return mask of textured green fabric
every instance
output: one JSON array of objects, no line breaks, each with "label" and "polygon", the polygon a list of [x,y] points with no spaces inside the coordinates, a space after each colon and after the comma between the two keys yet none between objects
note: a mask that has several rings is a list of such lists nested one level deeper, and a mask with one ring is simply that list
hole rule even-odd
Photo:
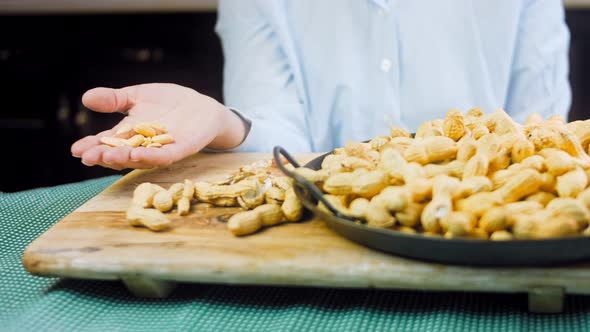
[{"label": "textured green fabric", "polygon": [[118,177],[109,177],[75,184],[0,195],[0,331],[249,331],[542,331],[590,331],[590,297],[568,296],[563,314],[551,315],[529,314],[526,307],[526,297],[521,295],[458,293],[428,293],[424,292],[263,287],[234,287],[214,285],[180,285],[168,299],[146,300],[132,297],[120,282],[65,280],[34,277],[25,272],[20,261],[21,253],[30,242],[64,216],[111,184]]}]

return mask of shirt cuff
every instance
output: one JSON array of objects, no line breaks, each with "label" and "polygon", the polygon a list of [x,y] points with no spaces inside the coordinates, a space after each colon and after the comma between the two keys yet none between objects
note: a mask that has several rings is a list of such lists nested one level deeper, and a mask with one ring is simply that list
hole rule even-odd
[{"label": "shirt cuff", "polygon": [[[263,117],[259,116],[260,112],[255,109],[248,110],[253,116],[248,117],[235,108],[227,107],[243,121],[246,126],[246,134],[243,141],[238,145],[232,148],[220,150],[207,148],[202,151],[209,152],[230,152],[234,151],[245,152],[270,152],[275,145],[280,145],[290,152],[311,152],[311,147],[306,135],[298,134],[302,131],[296,124],[295,119],[273,116],[272,113],[266,112],[267,116]],[[282,105],[286,110],[286,114],[296,114],[298,105]],[[294,108],[291,112],[290,107]]]},{"label": "shirt cuff", "polygon": [[277,114],[272,112],[268,112],[268,109],[248,109],[248,113],[252,119],[250,131],[242,143],[236,150],[242,152],[271,152],[274,147],[278,145],[293,153],[304,152],[311,152],[311,145],[309,139],[302,128],[297,118],[292,116],[297,113],[299,105],[280,105],[284,114]]},{"label": "shirt cuff", "polygon": [[206,148],[202,149],[202,152],[214,153],[216,152],[220,153],[221,152],[228,152],[233,151],[239,148],[244,142],[248,136],[251,130],[252,126],[252,122],[249,118],[245,117],[242,113],[235,109],[231,107],[225,107],[239,117],[242,121],[246,129],[245,135],[242,141],[236,146],[232,148],[226,149],[220,149]]}]

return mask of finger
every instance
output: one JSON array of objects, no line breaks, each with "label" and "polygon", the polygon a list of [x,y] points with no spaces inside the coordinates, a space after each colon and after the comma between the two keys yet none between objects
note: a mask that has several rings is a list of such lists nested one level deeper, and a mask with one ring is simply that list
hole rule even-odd
[{"label": "finger", "polygon": [[134,105],[135,87],[126,87],[121,89],[101,88],[95,88],[87,91],[82,97],[82,101],[85,106],[90,109],[99,112],[109,113],[116,112],[122,112],[126,111]]},{"label": "finger", "polygon": [[108,168],[119,171],[121,170],[128,169],[148,169],[155,168],[153,167],[155,166],[142,163],[134,162],[130,162],[132,161],[122,164],[111,164],[99,163],[98,165],[102,166],[103,167]]},{"label": "finger", "polygon": [[120,147],[113,147],[104,151],[102,155],[102,163],[109,165],[116,165],[125,164],[130,161],[130,153],[132,149],[130,146],[124,146]]},{"label": "finger", "polygon": [[149,148],[139,147],[131,151],[130,160],[135,162],[139,162],[155,166],[167,166],[171,164],[175,161],[173,156],[167,151],[161,151],[161,149],[155,148]]},{"label": "finger", "polygon": [[182,159],[188,155],[185,151],[183,146],[179,144],[170,144],[164,146],[160,148],[136,148],[131,151],[130,160],[144,163],[156,166],[167,166],[177,161]]},{"label": "finger", "polygon": [[[104,156],[109,154],[118,149],[122,148],[124,147],[112,147],[104,145],[100,145],[92,148],[85,152],[82,156],[82,163],[88,166],[92,166],[99,165],[108,168],[119,170],[130,168],[135,169],[147,169],[155,167],[147,163],[128,161],[118,163],[114,162],[113,163],[104,161]],[[115,158],[119,158],[124,159],[119,156],[119,153],[115,153]],[[123,155],[125,154],[123,151]]]},{"label": "finger", "polygon": [[89,166],[93,166],[102,163],[102,154],[106,151],[111,147],[104,145],[98,145],[87,150],[83,153],[81,157],[81,161],[84,165]]},{"label": "finger", "polygon": [[84,152],[93,147],[100,145],[100,138],[104,136],[111,136],[114,131],[112,130],[107,130],[95,135],[87,136],[77,141],[72,145],[71,150],[71,154],[75,157],[80,158]]},{"label": "finger", "polygon": [[71,147],[71,152],[72,156],[79,158],[81,157],[84,152],[93,147],[96,146],[100,145],[100,141],[99,137],[95,136],[87,136],[75,142]]},{"label": "finger", "polygon": [[105,150],[102,154],[102,161],[98,163],[104,166],[119,170],[128,168],[139,169],[153,168],[155,166],[147,163],[131,161],[130,156],[131,152],[134,148],[127,146],[123,147],[111,147]]}]

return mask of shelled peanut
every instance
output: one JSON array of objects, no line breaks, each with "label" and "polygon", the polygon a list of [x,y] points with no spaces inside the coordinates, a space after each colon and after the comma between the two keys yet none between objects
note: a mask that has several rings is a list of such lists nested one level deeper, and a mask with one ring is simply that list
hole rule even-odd
[{"label": "shelled peanut", "polygon": [[590,235],[588,220],[590,216],[590,158],[587,153],[590,143],[590,120],[567,123],[560,117],[554,116],[545,120],[539,115],[530,115],[525,124],[518,124],[501,109],[486,115],[477,108],[464,113],[457,110],[450,110],[445,118],[426,122],[419,127],[413,138],[403,128],[393,127],[389,136],[379,136],[367,143],[348,143],[324,159],[320,170],[296,169],[298,174],[319,185],[328,201],[340,212],[355,218],[371,227],[387,228],[407,233],[450,238],[462,237],[497,240],[538,239],[577,235]]},{"label": "shelled peanut", "polygon": [[167,229],[171,223],[170,219],[166,216],[165,212],[169,212],[176,207],[176,210],[179,215],[186,215],[190,209],[190,205],[194,195],[194,186],[193,182],[186,179],[184,183],[178,183],[174,184],[167,190],[160,186],[149,182],[143,183],[137,186],[134,191],[131,205],[127,211],[127,219],[132,226],[143,226],[153,231],[159,231]]},{"label": "shelled peanut", "polygon": [[119,128],[113,136],[105,136],[100,139],[101,144],[116,147],[124,146],[137,147],[141,146],[151,148],[158,148],[164,145],[173,143],[174,139],[171,135],[167,134],[167,130],[163,125],[156,123],[138,123],[133,126],[125,125]]},{"label": "shelled peanut", "polygon": [[169,227],[170,221],[164,213],[174,211],[180,216],[184,216],[190,213],[191,204],[200,202],[220,207],[242,207],[245,211],[234,214],[228,221],[228,229],[236,236],[251,234],[262,228],[289,222],[295,222],[301,220],[303,212],[303,207],[292,188],[292,182],[288,177],[271,174],[272,162],[259,161],[251,165],[242,166],[236,173],[230,175],[223,181],[217,183],[197,182],[186,180],[182,183],[175,183],[167,190],[155,184],[149,183],[143,183],[137,186],[133,194],[132,204],[127,213],[127,218],[132,226],[144,226],[153,231],[161,231]]}]

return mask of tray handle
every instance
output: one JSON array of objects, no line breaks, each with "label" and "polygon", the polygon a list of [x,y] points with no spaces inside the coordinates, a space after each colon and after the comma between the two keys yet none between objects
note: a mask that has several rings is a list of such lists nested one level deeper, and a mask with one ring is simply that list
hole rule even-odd
[{"label": "tray handle", "polygon": [[281,159],[281,155],[292,165],[296,168],[301,167],[299,163],[283,148],[279,146],[275,146],[273,149],[273,155],[275,163],[280,170],[287,176],[294,180],[294,185],[296,185],[312,195],[315,199],[321,202],[331,213],[340,218],[352,221],[358,221],[358,219],[342,213],[333,207],[329,201],[325,199],[321,190],[314,184],[308,181],[304,178],[286,168]]}]

